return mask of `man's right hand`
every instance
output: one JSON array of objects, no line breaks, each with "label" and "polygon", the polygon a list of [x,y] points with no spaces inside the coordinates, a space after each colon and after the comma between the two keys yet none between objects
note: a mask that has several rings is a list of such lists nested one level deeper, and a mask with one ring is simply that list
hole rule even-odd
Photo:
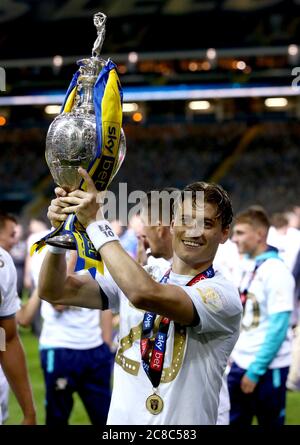
[{"label": "man's right hand", "polygon": [[68,215],[68,214],[64,213],[64,208],[68,206],[69,205],[65,203],[60,199],[67,196],[67,192],[63,189],[59,187],[56,187],[55,190],[56,198],[52,200],[49,207],[48,206],[48,211],[47,216],[53,227],[58,227],[61,223],[67,219]]}]

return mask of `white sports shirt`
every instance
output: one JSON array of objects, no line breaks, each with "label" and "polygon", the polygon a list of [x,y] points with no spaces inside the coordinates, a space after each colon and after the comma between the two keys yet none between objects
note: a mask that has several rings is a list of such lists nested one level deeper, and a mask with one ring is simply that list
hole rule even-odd
[{"label": "white sports shirt", "polygon": [[[58,348],[66,348],[78,350],[82,350],[91,349],[99,346],[103,343],[102,332],[100,325],[100,311],[98,310],[68,306],[64,311],[58,311],[48,302],[42,300],[41,307],[41,315],[43,319],[43,324],[41,334],[39,340],[39,345],[40,349]],[[47,246],[39,253],[35,253],[32,258],[31,267],[31,274],[35,286],[37,286],[41,266],[44,258],[47,252]],[[35,238],[39,239],[48,232],[46,232],[37,237],[35,233]]]},{"label": "white sports shirt", "polygon": [[[0,246],[0,318],[6,318],[14,315],[20,307],[20,304],[17,292],[17,275],[15,266],[9,253]],[[5,402],[7,383],[1,369],[0,378],[0,426],[2,422],[2,417],[1,406],[3,402]],[[4,349],[5,343],[5,336],[4,332],[0,331],[0,350]]]},{"label": "white sports shirt", "polygon": [[276,247],[278,250],[279,256],[284,262],[291,271],[293,270],[298,253],[300,249],[300,230],[290,227],[286,230],[288,231],[284,234],[280,234],[273,226],[271,226],[268,233],[267,243],[272,246]]},{"label": "white sports shirt", "polygon": [[[229,424],[230,400],[230,398],[227,383],[227,376],[224,372],[222,384],[219,396],[218,414],[217,423],[219,425],[225,425]],[[147,264],[147,268],[152,267],[160,266],[162,268],[167,268],[171,266],[173,260],[172,258],[168,261],[163,258],[156,258],[152,256],[149,256]],[[223,276],[224,276],[231,281],[230,279],[226,277],[222,270],[218,267],[219,263],[217,263],[217,270],[221,272]],[[220,256],[221,259],[221,255]]]},{"label": "white sports shirt", "polygon": [[17,292],[17,278],[16,269],[12,259],[9,253],[0,246],[0,318],[5,318],[15,314],[19,308],[20,304]]},{"label": "white sports shirt", "polygon": [[[163,374],[158,393],[164,401],[164,408],[159,414],[153,415],[146,408],[146,399],[153,393],[152,385],[141,364],[140,341],[144,311],[136,309],[128,300],[109,275],[96,277],[108,300],[110,309],[120,312],[120,340],[114,370],[114,382],[112,398],[108,418],[108,424],[115,425],[135,424],[146,425],[216,425],[220,389],[222,384],[222,377],[229,357],[239,334],[242,307],[238,293],[234,286],[218,273],[212,278],[201,281],[190,287],[185,286],[193,277],[171,273],[168,283],[180,285],[192,300],[200,318],[198,326],[185,328],[171,322],[169,328]],[[159,281],[164,275],[168,268],[152,268],[152,276]],[[160,317],[156,318],[154,333],[157,329]]]},{"label": "white sports shirt", "polygon": [[[250,285],[248,289],[248,295],[242,324],[241,333],[232,354],[232,358],[237,364],[241,368],[247,369],[254,360],[264,341],[269,325],[269,315],[281,312],[293,310],[294,279],[284,262],[279,259],[273,258],[269,258],[258,268],[254,277],[251,282],[252,272],[254,268],[254,262],[249,260],[244,262],[245,268],[241,281],[240,288],[242,291],[247,287],[250,279]],[[289,332],[287,337],[283,343],[276,356],[269,366],[270,369],[284,367],[290,365],[291,357],[291,332]]]}]

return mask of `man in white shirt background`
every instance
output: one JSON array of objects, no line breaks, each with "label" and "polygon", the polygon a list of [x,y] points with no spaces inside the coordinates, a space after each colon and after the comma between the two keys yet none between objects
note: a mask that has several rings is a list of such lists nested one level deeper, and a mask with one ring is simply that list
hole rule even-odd
[{"label": "man in white shirt background", "polygon": [[247,255],[247,259],[241,269],[239,288],[244,310],[241,333],[232,353],[233,362],[228,378],[228,384],[231,402],[230,423],[234,425],[250,425],[255,414],[260,425],[267,426],[276,426],[284,424],[285,414],[286,381],[291,360],[291,340],[290,317],[293,309],[294,279],[284,262],[279,257],[277,249],[270,247],[267,243],[267,237],[270,225],[269,220],[263,209],[256,206],[248,209],[236,216],[233,231],[232,239],[237,245],[240,254]]},{"label": "man in white shirt background", "polygon": [[[23,413],[23,419],[22,424],[31,425],[36,425],[36,416],[32,392],[28,375],[24,351],[17,330],[16,313],[19,308],[19,299],[17,293],[17,278],[16,269],[12,259],[8,252],[13,246],[15,242],[15,229],[17,222],[13,216],[5,213],[0,213],[0,361],[3,372],[0,387],[0,411],[1,409],[1,404],[4,409],[4,416],[7,416],[7,384],[4,376],[5,376],[18,401]],[[0,413],[0,424],[1,422],[1,411]]]}]

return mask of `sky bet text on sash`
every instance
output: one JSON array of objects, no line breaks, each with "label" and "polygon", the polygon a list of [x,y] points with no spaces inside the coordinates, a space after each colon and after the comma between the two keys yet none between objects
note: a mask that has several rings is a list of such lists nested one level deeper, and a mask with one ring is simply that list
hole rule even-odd
[{"label": "sky bet text on sash", "polygon": [[184,440],[197,439],[197,433],[196,429],[182,428],[180,429],[171,427],[167,429],[166,427],[163,429],[154,428],[150,429],[146,427],[137,431],[114,431],[111,429],[103,432],[101,438],[109,440],[125,440],[130,443],[134,443],[135,441],[148,440]]}]

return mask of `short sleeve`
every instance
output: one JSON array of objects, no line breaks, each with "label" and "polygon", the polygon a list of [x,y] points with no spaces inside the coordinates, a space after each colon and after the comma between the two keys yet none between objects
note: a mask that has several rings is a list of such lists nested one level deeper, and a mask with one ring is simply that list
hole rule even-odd
[{"label": "short sleeve", "polygon": [[16,274],[16,270],[12,260],[8,255],[1,256],[0,279],[0,318],[6,318],[15,314],[20,307],[20,300],[19,300],[16,288],[16,282],[17,278]]},{"label": "short sleeve", "polygon": [[186,286],[182,286],[182,289],[188,294],[192,301],[199,317],[199,324],[193,328],[197,333],[220,332],[227,333],[227,334],[235,332],[240,326],[242,311],[242,307],[238,293],[234,286],[227,282],[225,285],[219,284],[210,280],[204,280],[191,287]]}]

